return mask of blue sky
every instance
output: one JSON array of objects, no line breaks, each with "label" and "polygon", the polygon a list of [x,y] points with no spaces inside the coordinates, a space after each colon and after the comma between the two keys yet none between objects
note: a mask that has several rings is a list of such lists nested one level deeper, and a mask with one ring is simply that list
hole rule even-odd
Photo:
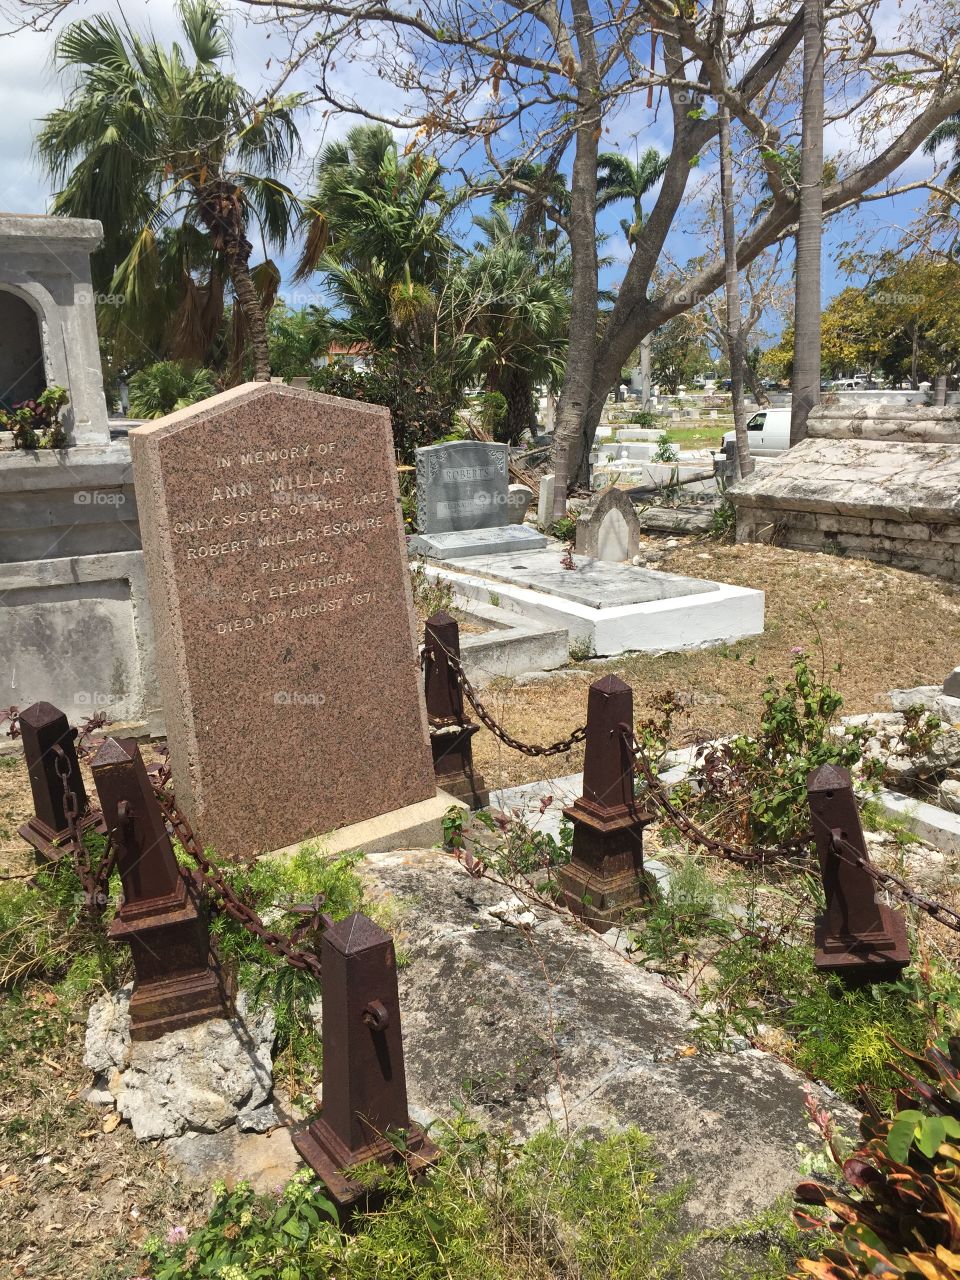
[{"label": "blue sky", "polygon": [[[37,119],[61,102],[64,90],[50,64],[53,35],[27,31],[0,40],[0,208],[14,212],[46,212],[51,192],[31,152]],[[836,268],[834,258],[846,242],[895,238],[896,229],[907,224],[923,197],[916,194],[869,205],[858,214],[829,222],[826,233],[823,269],[823,294],[825,303],[849,282]],[[637,146],[658,145],[664,150],[669,140],[669,119],[660,120],[638,99],[611,121],[603,144],[605,149],[620,149],[632,156]],[[237,73],[251,89],[269,83],[268,60],[281,51],[277,40],[269,40],[265,28],[243,20],[242,12],[233,29]],[[289,179],[296,190],[310,190],[310,162],[325,140],[341,135],[353,121],[347,116],[325,118],[318,110],[301,122],[306,144],[304,163]],[[133,0],[121,10],[135,27],[150,23],[159,37],[172,39],[178,27],[172,5]],[[601,215],[601,228],[609,234],[603,252],[616,259],[605,272],[605,285],[614,286],[622,273],[627,248],[618,221],[629,209],[616,207]],[[363,71],[355,65],[350,70],[351,88],[363,94],[366,102],[386,104],[391,91],[371,70]],[[698,234],[678,227],[671,235],[667,248],[679,263],[705,250]],[[70,6],[69,18],[105,11],[119,15],[121,9],[114,3],[97,2]],[[289,287],[287,295],[294,305],[302,304],[317,292],[308,286]],[[905,169],[913,177],[931,169],[930,159],[915,156]],[[837,134],[827,138],[827,154],[845,141]],[[291,87],[309,88],[309,79],[303,74]],[[682,218],[684,225],[694,227],[696,216]]]}]

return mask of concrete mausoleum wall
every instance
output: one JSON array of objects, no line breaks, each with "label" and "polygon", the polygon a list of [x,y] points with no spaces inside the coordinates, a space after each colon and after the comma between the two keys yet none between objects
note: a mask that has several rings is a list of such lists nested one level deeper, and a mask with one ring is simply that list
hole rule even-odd
[{"label": "concrete mausoleum wall", "polygon": [[765,541],[799,549],[844,553],[960,582],[960,404],[941,407],[877,405],[853,407],[827,404],[813,411],[808,424],[808,438],[777,459],[760,463],[754,473],[727,490],[736,510],[737,542]]},{"label": "concrete mausoleum wall", "polygon": [[0,405],[19,400],[50,385],[65,386],[71,399],[63,417],[69,443],[63,450],[0,450],[0,703],[24,707],[40,699],[60,705],[74,723],[93,710],[105,709],[114,720],[141,721],[158,705],[150,612],[147,598],[129,448],[126,441],[111,443],[97,337],[90,257],[103,237],[98,221],[0,213]]}]

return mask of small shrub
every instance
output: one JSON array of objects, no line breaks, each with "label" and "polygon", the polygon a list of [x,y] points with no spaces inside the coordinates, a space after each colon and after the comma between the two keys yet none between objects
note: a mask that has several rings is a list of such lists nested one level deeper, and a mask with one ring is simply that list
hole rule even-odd
[{"label": "small shrub", "polygon": [[652,456],[652,461],[658,463],[673,464],[679,461],[679,454],[676,448],[670,441],[666,431],[659,436],[657,447]]},{"label": "small shrub", "polygon": [[653,413],[647,410],[637,410],[629,412],[626,416],[626,422],[630,425],[651,429],[655,427],[657,423],[657,418]]},{"label": "small shrub", "polygon": [[205,1225],[191,1234],[174,1226],[164,1239],[155,1236],[146,1246],[152,1280],[195,1280],[213,1275],[221,1280],[298,1280],[326,1276],[365,1280],[510,1280],[520,1276],[585,1280],[665,1280],[677,1276],[694,1237],[677,1226],[687,1188],[663,1189],[649,1139],[634,1129],[601,1138],[565,1137],[550,1129],[521,1145],[489,1137],[475,1126],[463,1122],[437,1135],[443,1149],[439,1166],[414,1187],[403,1169],[386,1175],[386,1202],[379,1211],[357,1213],[349,1233],[338,1229],[325,1196],[309,1173],[300,1173],[274,1197],[254,1195],[245,1183],[228,1192],[223,1184],[215,1185],[216,1201]]},{"label": "small shrub", "polygon": [[131,416],[149,419],[160,418],[180,409],[197,403],[215,394],[216,388],[212,373],[205,367],[193,367],[182,361],[160,361],[144,368],[131,377],[129,385]]},{"label": "small shrub", "polygon": [[452,583],[445,579],[430,580],[427,576],[423,562],[419,560],[412,565],[411,577],[415,610],[418,618],[425,619],[437,612],[450,612],[453,606],[454,589]]},{"label": "small shrub", "polygon": [[66,431],[60,419],[60,413],[69,401],[68,392],[62,387],[54,385],[47,387],[38,397],[13,406],[10,410],[0,410],[0,429],[13,431],[15,448],[27,450],[40,449],[61,449],[67,444]]},{"label": "small shrub", "polygon": [[736,530],[736,510],[729,498],[724,497],[718,507],[712,512],[708,536],[713,540],[720,543],[734,542]]},{"label": "small shrub", "polygon": [[556,521],[550,526],[549,531],[550,536],[562,542],[569,542],[575,539],[576,531],[576,519],[572,517],[565,517]]},{"label": "small shrub", "polygon": [[830,731],[842,707],[842,698],[813,668],[805,651],[794,650],[792,677],[781,687],[771,675],[763,695],[764,708],[757,736],[742,735],[725,744],[707,748],[702,761],[703,785],[702,804],[733,839],[748,839],[763,844],[784,844],[804,837],[809,827],[806,786],[809,773],[826,763],[852,768],[861,758],[866,730],[854,727],[841,736]]}]

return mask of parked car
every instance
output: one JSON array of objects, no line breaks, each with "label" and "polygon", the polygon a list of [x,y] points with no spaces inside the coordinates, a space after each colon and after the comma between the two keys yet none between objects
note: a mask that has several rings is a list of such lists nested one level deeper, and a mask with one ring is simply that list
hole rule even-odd
[{"label": "parked car", "polygon": [[[789,447],[791,410],[787,408],[768,408],[759,411],[750,417],[746,423],[751,455],[763,457],[774,457],[786,452]],[[724,434],[721,448],[729,441],[735,441],[735,432],[731,431]]]}]

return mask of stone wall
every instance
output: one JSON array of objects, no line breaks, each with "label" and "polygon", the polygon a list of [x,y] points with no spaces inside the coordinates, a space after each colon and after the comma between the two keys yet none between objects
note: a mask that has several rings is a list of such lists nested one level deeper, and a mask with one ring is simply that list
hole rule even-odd
[{"label": "stone wall", "polygon": [[727,490],[736,509],[738,542],[765,541],[800,549],[847,554],[960,582],[960,405],[938,408],[879,405],[856,408],[828,405],[811,413],[808,438],[779,458],[760,464],[754,474]]}]

